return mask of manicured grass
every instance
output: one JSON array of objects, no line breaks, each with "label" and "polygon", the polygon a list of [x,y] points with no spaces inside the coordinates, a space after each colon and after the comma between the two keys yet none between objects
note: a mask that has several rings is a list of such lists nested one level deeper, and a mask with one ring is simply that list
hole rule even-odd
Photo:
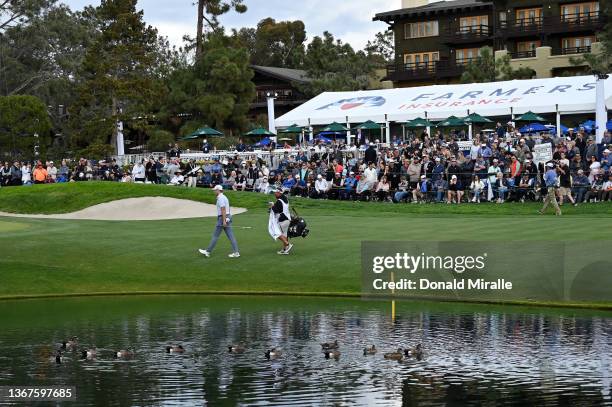
[{"label": "manicured grass", "polygon": [[[0,211],[15,213],[36,214],[68,213],[101,203],[132,197],[159,196],[193,200],[208,203],[215,203],[213,191],[206,189],[191,189],[157,185],[131,184],[104,182],[83,182],[78,183],[39,185],[28,187],[12,187],[0,189]],[[330,201],[295,198],[291,202],[295,208],[305,210],[315,210],[320,213],[339,214],[351,216],[370,216],[378,214],[405,214],[452,215],[457,214],[487,216],[514,215],[533,215],[542,205],[533,203],[482,204],[478,205],[468,204],[463,205],[427,204],[420,205],[362,202]],[[265,210],[270,197],[263,194],[227,192],[233,206],[242,207],[252,210]],[[612,203],[602,203],[578,207],[564,206],[564,214],[568,216],[612,216]]]},{"label": "manicured grass", "polygon": [[[589,205],[568,209],[563,217],[533,215],[537,206],[516,204],[496,205],[394,205],[390,204],[321,202],[299,199],[292,200],[309,223],[311,234],[307,239],[296,239],[292,256],[277,256],[279,245],[270,238],[267,231],[268,216],[265,207],[269,197],[251,193],[229,193],[232,205],[247,207],[250,211],[235,217],[235,230],[243,258],[228,260],[229,244],[223,235],[211,259],[204,259],[196,250],[207,245],[215,219],[126,222],[116,222],[3,218],[0,225],[0,296],[117,292],[195,292],[202,291],[320,293],[358,294],[361,288],[360,247],[362,240],[485,240],[489,241],[528,240],[609,240],[612,217],[611,204]],[[157,195],[213,202],[212,192],[159,186],[101,183],[40,186],[29,188],[5,188],[0,191],[0,210],[33,213],[69,212],[97,203],[127,197]],[[13,223],[26,226],[11,229]],[[462,216],[456,210],[466,211]]]}]

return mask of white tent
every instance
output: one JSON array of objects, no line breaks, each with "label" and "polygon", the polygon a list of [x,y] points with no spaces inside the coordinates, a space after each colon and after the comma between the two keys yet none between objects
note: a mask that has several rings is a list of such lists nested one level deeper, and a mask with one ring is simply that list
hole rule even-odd
[{"label": "white tent", "polygon": [[[404,121],[420,117],[426,117],[430,119],[444,119],[452,115],[460,117],[475,112],[485,117],[519,115],[531,110],[536,113],[557,113],[565,114],[584,113],[594,113],[596,108],[595,76],[579,76],[542,79],[521,80],[487,83],[444,85],[364,91],[340,92],[326,92],[319,95],[277,119],[276,126],[281,127],[297,124],[301,126],[314,125],[324,125],[336,121],[342,123],[359,123],[371,120],[381,123],[391,121]],[[612,110],[612,76],[605,81],[605,95],[607,108]]]}]

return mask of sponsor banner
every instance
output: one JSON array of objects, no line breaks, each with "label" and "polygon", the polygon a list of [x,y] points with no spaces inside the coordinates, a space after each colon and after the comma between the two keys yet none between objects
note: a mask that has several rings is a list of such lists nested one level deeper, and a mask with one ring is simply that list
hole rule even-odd
[{"label": "sponsor banner", "polygon": [[552,145],[549,143],[545,143],[543,144],[536,144],[532,152],[533,158],[533,163],[538,164],[541,162],[545,163],[553,159],[553,154]]},{"label": "sponsor banner", "polygon": [[367,297],[416,298],[427,298],[452,300],[574,303],[587,302],[592,303],[612,301],[612,262],[605,254],[610,246],[610,241],[509,241],[503,242],[473,241],[375,241],[362,243],[362,294]]},{"label": "sponsor banner", "polygon": [[459,150],[466,151],[470,151],[473,144],[473,141],[458,141],[457,144],[458,144]]},{"label": "sponsor banner", "polygon": [[[276,124],[282,126],[294,124],[307,125],[309,118],[312,125],[325,125],[335,121],[346,122],[346,116],[353,123],[360,123],[367,120],[382,121],[386,118],[391,121],[399,121],[426,116],[432,120],[442,120],[452,115],[463,117],[468,114],[468,110],[485,116],[509,116],[511,107],[515,114],[522,114],[530,110],[536,113],[555,113],[557,107],[565,114],[595,110],[595,78],[591,76],[577,76],[469,84],[460,84],[345,92],[325,92],[319,95],[277,119]],[[605,81],[605,94],[608,108],[612,110],[612,76]]]}]

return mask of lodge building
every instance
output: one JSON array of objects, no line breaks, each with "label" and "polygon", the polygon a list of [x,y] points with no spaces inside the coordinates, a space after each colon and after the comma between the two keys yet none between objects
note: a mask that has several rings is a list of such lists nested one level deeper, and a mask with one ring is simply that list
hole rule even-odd
[{"label": "lodge building", "polygon": [[602,45],[596,41],[596,34],[605,24],[599,1],[553,0],[499,0],[489,1],[467,0],[438,1],[429,3],[425,0],[402,0],[402,9],[375,14],[374,20],[386,22],[394,32],[396,60],[387,67],[387,75],[385,79],[393,82],[394,87],[405,87],[441,84],[458,83],[466,64],[478,55],[479,48],[489,46],[494,49],[496,58],[509,54],[511,68],[530,67],[538,78],[584,74],[586,67],[573,65],[570,59],[585,53],[597,53]]}]

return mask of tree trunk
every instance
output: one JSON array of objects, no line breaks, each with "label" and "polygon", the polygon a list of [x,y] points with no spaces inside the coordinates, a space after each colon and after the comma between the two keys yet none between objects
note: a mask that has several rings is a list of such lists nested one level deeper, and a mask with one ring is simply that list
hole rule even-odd
[{"label": "tree trunk", "polygon": [[201,55],[203,51],[203,30],[204,16],[205,0],[198,0],[198,17],[197,22],[196,45],[196,60],[198,60]]}]

